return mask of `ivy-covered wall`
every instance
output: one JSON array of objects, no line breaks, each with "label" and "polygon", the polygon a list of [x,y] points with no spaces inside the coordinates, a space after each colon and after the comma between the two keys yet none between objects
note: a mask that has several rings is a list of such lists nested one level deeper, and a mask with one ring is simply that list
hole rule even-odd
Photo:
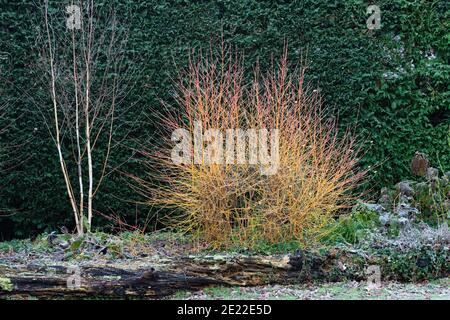
[{"label": "ivy-covered wall", "polygon": [[[111,167],[120,165],[120,169],[108,176],[96,200],[96,209],[104,214],[122,216],[133,225],[136,216],[144,218],[154,213],[132,202],[139,199],[121,172],[143,173],[138,159],[131,157],[133,149],[156,136],[155,128],[146,120],[152,117],[149,106],[158,107],[160,99],[170,101],[173,77],[177,74],[177,66],[185,66],[191,49],[207,48],[222,41],[244,52],[248,69],[258,60],[263,69],[271,65],[271,58],[279,57],[287,40],[291,62],[306,54],[309,60],[308,79],[314,82],[323,95],[326,106],[338,115],[342,126],[354,125],[364,144],[363,167],[372,166],[370,186],[375,189],[409,177],[409,161],[416,150],[428,153],[433,164],[450,171],[450,96],[449,83],[450,2],[443,0],[385,0],[373,1],[351,0],[278,0],[197,0],[193,1],[171,0],[113,0],[123,28],[129,28],[128,63],[138,67],[139,71],[132,80],[135,85],[126,99],[127,104],[135,103],[126,117],[118,120],[126,138],[113,153]],[[45,90],[40,84],[41,76],[36,71],[37,57],[42,44],[37,36],[39,29],[39,10],[31,0],[0,0],[0,105],[8,104],[7,118],[1,121],[9,123],[7,132],[1,136],[1,142],[14,146],[8,155],[14,165],[0,172],[0,206],[10,216],[0,219],[0,237],[23,236],[65,225],[72,226],[71,216],[54,146],[35,104],[46,102]],[[368,30],[366,7],[377,4],[381,11],[381,29]],[[67,1],[49,1],[55,10],[63,10]],[[96,226],[105,225],[105,219],[98,215]]]}]

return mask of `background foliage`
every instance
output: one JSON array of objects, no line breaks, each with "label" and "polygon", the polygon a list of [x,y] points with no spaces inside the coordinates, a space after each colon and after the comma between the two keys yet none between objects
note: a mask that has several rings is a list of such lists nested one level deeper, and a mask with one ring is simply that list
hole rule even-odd
[{"label": "background foliage", "polygon": [[[258,59],[263,70],[282,54],[284,40],[288,42],[291,61],[295,61],[307,52],[309,61],[309,79],[318,86],[328,107],[333,109],[342,126],[356,124],[358,133],[365,142],[365,157],[360,165],[374,167],[370,187],[375,189],[409,177],[409,161],[416,150],[428,153],[432,164],[439,164],[445,170],[450,169],[449,132],[450,98],[449,82],[450,2],[443,0],[380,0],[375,3],[360,0],[335,1],[323,0],[266,1],[248,0],[199,0],[193,1],[171,0],[102,0],[95,3],[114,3],[124,28],[129,28],[128,61],[139,69],[134,88],[127,97],[126,104],[135,103],[131,111],[121,118],[117,139],[122,142],[112,155],[111,167],[127,162],[105,180],[94,209],[108,215],[118,215],[134,225],[136,215],[142,219],[152,216],[151,225],[156,225],[156,218],[135,203],[137,199],[122,172],[138,174],[142,169],[137,158],[133,156],[133,149],[158,135],[151,124],[147,106],[158,106],[161,99],[171,102],[172,79],[177,73],[177,66],[186,66],[190,49],[206,49],[222,40],[245,53],[247,69]],[[42,77],[36,69],[38,51],[42,44],[38,40],[40,12],[32,0],[0,0],[0,105],[7,104],[10,109],[2,121],[12,123],[0,140],[17,146],[10,155],[15,165],[0,174],[0,208],[7,208],[10,217],[0,218],[0,239],[12,236],[25,236],[67,225],[71,227],[71,215],[57,162],[56,151],[33,101],[45,101],[46,92],[40,81]],[[381,29],[369,31],[366,26],[366,7],[376,3],[381,8]],[[50,1],[55,10],[63,10],[67,1]],[[99,216],[93,225],[102,226],[106,220]]]}]

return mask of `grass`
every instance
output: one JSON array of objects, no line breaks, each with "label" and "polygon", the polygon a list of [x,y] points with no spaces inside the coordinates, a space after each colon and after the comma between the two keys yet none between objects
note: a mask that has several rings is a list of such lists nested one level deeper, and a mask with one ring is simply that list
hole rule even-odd
[{"label": "grass", "polygon": [[380,288],[369,290],[365,282],[344,282],[320,284],[308,284],[285,286],[275,285],[271,285],[260,287],[247,287],[243,288],[235,287],[224,287],[222,286],[209,288],[198,292],[178,292],[170,298],[180,300],[184,299],[200,300],[296,300],[300,299],[305,300],[320,300],[324,299],[339,300],[415,300],[419,299],[434,300],[446,300],[450,299],[450,288],[449,290],[450,277],[437,280],[412,284],[408,283],[386,282],[382,283]]}]

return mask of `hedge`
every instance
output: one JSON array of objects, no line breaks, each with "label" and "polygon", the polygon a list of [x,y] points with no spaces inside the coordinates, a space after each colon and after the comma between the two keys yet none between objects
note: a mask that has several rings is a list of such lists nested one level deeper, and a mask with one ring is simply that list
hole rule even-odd
[{"label": "hedge", "polygon": [[[450,113],[449,82],[450,2],[443,0],[380,0],[375,3],[356,0],[339,1],[321,0],[284,1],[230,0],[199,0],[193,1],[171,0],[114,0],[123,28],[129,28],[128,63],[141,71],[132,81],[135,85],[126,100],[127,104],[136,103],[131,112],[121,119],[121,134],[127,137],[113,155],[111,167],[127,162],[106,180],[96,202],[96,209],[104,214],[118,215],[135,224],[135,215],[141,220],[155,213],[135,203],[140,198],[133,191],[123,172],[144,174],[138,157],[132,157],[132,150],[157,137],[157,131],[148,119],[152,117],[149,107],[158,107],[161,99],[171,102],[172,78],[176,76],[178,67],[186,66],[191,49],[207,49],[222,41],[240,50],[245,56],[248,69],[258,60],[262,69],[270,67],[272,60],[280,56],[287,41],[291,62],[307,54],[309,64],[308,77],[321,91],[326,105],[340,120],[341,126],[356,125],[356,131],[363,143],[365,153],[360,166],[371,167],[370,189],[376,189],[409,177],[409,162],[415,151],[419,150],[428,154],[432,163],[448,171],[450,167],[449,125]],[[44,88],[39,85],[40,76],[35,67],[40,44],[37,38],[39,11],[31,0],[0,0],[1,9],[0,16],[0,105],[9,105],[7,117],[0,121],[9,123],[7,131],[1,138],[2,144],[18,146],[7,155],[14,160],[14,166],[0,170],[0,208],[5,208],[10,215],[0,219],[0,239],[12,236],[27,236],[63,225],[72,226],[70,211],[56,157],[56,149],[32,101],[46,101]],[[379,5],[381,12],[381,29],[368,30],[366,8],[371,4]],[[67,1],[50,1],[55,10],[63,10]],[[95,225],[102,227],[110,226],[99,214]],[[158,227],[154,218],[152,226]],[[102,0],[98,4],[112,1]]]}]

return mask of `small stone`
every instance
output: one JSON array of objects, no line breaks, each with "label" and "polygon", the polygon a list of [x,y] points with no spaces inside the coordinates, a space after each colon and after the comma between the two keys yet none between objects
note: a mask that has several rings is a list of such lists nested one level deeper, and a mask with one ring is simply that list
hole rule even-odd
[{"label": "small stone", "polygon": [[409,197],[413,196],[414,192],[413,188],[412,188],[408,182],[399,182],[397,185],[397,189],[401,195],[405,195],[405,196]]},{"label": "small stone", "polygon": [[370,210],[378,213],[379,214],[383,213],[385,211],[384,207],[380,204],[376,204],[366,203],[362,202],[361,204],[365,207]]},{"label": "small stone", "polygon": [[400,217],[404,218],[408,217],[409,213],[408,209],[405,204],[399,204],[399,206],[397,208],[397,215]]},{"label": "small stone", "polygon": [[63,249],[67,249],[70,245],[69,242],[65,241],[63,241],[59,243],[59,247]]},{"label": "small stone", "polygon": [[408,218],[404,217],[400,217],[398,220],[398,222],[402,227],[403,225],[403,227],[408,225],[409,223],[409,222]]},{"label": "small stone", "polygon": [[380,223],[384,226],[389,225],[390,221],[390,217],[389,213],[384,213],[386,214],[381,215],[379,218]]},{"label": "small stone", "polygon": [[431,167],[430,166],[427,170],[426,177],[428,181],[432,181],[439,177],[439,173],[438,169]]},{"label": "small stone", "polygon": [[408,206],[411,202],[413,198],[411,196],[401,195],[399,201],[399,203],[408,204]]},{"label": "small stone", "polygon": [[420,213],[418,209],[412,206],[409,203],[401,202],[397,205],[396,211],[397,215],[401,218],[413,218],[418,214]]}]

